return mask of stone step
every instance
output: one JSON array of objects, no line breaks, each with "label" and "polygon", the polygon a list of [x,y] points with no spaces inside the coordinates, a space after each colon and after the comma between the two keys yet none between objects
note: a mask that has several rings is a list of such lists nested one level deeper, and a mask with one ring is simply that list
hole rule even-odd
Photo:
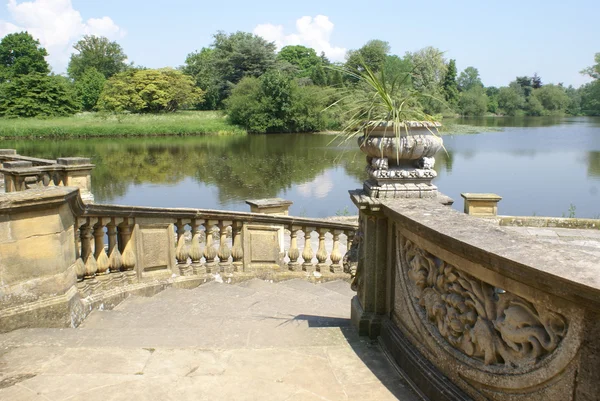
[{"label": "stone step", "polygon": [[347,297],[351,298],[356,295],[356,292],[351,289],[350,283],[342,280],[337,280],[333,281],[327,282],[320,284],[323,287],[336,292]]}]

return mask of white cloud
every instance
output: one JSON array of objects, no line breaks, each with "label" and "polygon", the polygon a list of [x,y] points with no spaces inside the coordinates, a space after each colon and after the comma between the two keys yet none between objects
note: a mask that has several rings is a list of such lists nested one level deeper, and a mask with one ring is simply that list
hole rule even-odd
[{"label": "white cloud", "polygon": [[12,22],[0,20],[0,36],[4,36],[9,33],[27,31],[45,47],[49,54],[48,61],[56,72],[64,71],[73,50],[71,46],[85,34],[103,36],[112,40],[125,36],[125,31],[114,23],[110,17],[92,18],[84,21],[79,11],[73,8],[71,0],[35,0],[18,3],[17,0],[8,0],[7,7]]},{"label": "white cloud", "polygon": [[296,21],[296,33],[285,35],[283,25],[261,24],[254,29],[253,33],[262,37],[269,41],[273,41],[277,45],[278,49],[288,45],[303,45],[315,49],[317,53],[324,52],[332,61],[343,61],[346,53],[346,48],[332,46],[330,40],[334,25],[327,16],[322,15],[318,15],[313,18],[309,16],[303,16]]}]

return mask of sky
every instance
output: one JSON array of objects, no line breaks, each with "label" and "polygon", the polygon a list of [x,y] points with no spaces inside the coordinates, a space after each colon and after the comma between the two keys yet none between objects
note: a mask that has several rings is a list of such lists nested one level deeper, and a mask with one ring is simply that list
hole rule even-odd
[{"label": "sky", "polygon": [[428,46],[443,50],[445,59],[455,59],[459,72],[470,65],[477,68],[485,86],[505,86],[517,76],[538,74],[544,83],[561,83],[578,87],[590,80],[578,72],[593,64],[594,54],[600,51],[600,0],[574,0],[570,2],[549,0],[462,1],[434,0],[425,1],[381,0],[375,3],[351,0],[253,1],[230,0],[226,2],[194,0],[153,1],[148,0],[0,0],[0,38],[9,33],[27,30],[49,51],[48,60],[55,73],[64,73],[75,42],[86,34],[105,36],[116,41],[122,46],[130,61],[149,68],[176,67],[184,63],[187,54],[210,45],[215,32],[251,31],[280,46],[300,44],[324,51],[332,61],[343,61],[347,50],[359,48],[372,38],[389,42],[393,54],[401,55]]}]

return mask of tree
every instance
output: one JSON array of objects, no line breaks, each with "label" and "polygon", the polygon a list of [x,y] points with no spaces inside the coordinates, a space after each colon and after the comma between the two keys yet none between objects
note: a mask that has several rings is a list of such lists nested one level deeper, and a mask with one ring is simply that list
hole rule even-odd
[{"label": "tree", "polygon": [[523,76],[521,77],[517,77],[516,80],[511,83],[512,84],[516,85],[521,88],[521,93],[527,98],[530,96],[533,89],[533,86],[532,77],[527,76]]},{"label": "tree", "polygon": [[300,87],[292,77],[277,70],[271,70],[258,78],[246,77],[235,86],[230,97],[226,101],[226,109],[231,122],[243,126],[251,133],[292,132],[310,132],[322,129],[325,123],[321,112],[324,108],[326,103],[326,90],[314,85]]},{"label": "tree", "polygon": [[498,111],[498,101],[499,89],[496,87],[491,86],[493,87],[487,87],[486,90],[486,94],[488,97],[488,102],[487,111],[491,113],[497,113]]},{"label": "tree", "polygon": [[566,109],[565,112],[568,114],[576,116],[582,114],[581,105],[581,90],[576,89],[571,85],[565,89],[565,92],[569,98],[569,104]]},{"label": "tree", "polygon": [[224,99],[229,96],[232,88],[244,77],[259,77],[275,65],[275,44],[267,41],[261,37],[247,32],[238,32],[229,34],[219,31],[214,36],[214,40],[210,48],[204,48],[199,52],[191,53],[187,58],[183,70],[194,77],[199,87],[208,92],[208,102],[206,106],[212,109],[221,107]]},{"label": "tree", "polygon": [[585,114],[591,116],[600,116],[600,79],[596,79],[596,80],[583,86],[581,89],[581,111]]},{"label": "tree", "polygon": [[72,86],[68,80],[64,77],[37,72],[31,72],[27,74],[15,76],[11,80],[0,85],[0,117],[26,117],[49,116],[65,116],[73,114],[80,109]]},{"label": "tree", "polygon": [[185,60],[185,64],[182,68],[183,72],[193,77],[198,87],[204,91],[204,102],[197,105],[197,107],[202,109],[213,110],[218,107],[220,100],[220,77],[214,66],[214,49],[205,47],[198,51],[189,54]]},{"label": "tree", "polygon": [[542,87],[543,85],[541,80],[541,76],[540,78],[537,73],[534,73],[534,75],[531,80],[533,89],[538,89]]},{"label": "tree", "polygon": [[322,86],[326,86],[327,84],[327,77],[323,68],[320,64],[314,68],[312,73],[310,77],[312,81],[315,85]]},{"label": "tree", "polygon": [[457,77],[457,71],[454,59],[451,59],[448,64],[447,70],[442,83],[442,87],[444,94],[445,99],[449,105],[456,105],[458,98],[458,89],[456,77]]},{"label": "tree", "polygon": [[391,82],[395,79],[403,80],[403,87],[412,87],[412,81],[410,76],[412,69],[412,64],[409,58],[401,58],[396,55],[389,55],[386,56],[383,68],[383,71],[387,80]]},{"label": "tree", "polygon": [[480,79],[478,70],[473,67],[468,67],[463,71],[461,72],[457,80],[458,88],[461,91],[468,91],[475,87],[482,87],[483,89],[483,84]]},{"label": "tree", "polygon": [[498,94],[498,106],[500,111],[504,114],[513,116],[517,114],[520,109],[524,106],[525,102],[525,98],[523,94],[514,86],[507,87],[500,87]]},{"label": "tree", "polygon": [[213,44],[214,52],[214,65],[216,70],[220,72],[222,80],[230,84],[236,84],[243,78],[247,76],[258,77],[262,75],[275,64],[275,44],[267,41],[261,37],[250,33],[238,32],[229,35],[223,32],[219,32],[214,35],[214,40]]},{"label": "tree", "polygon": [[587,75],[596,80],[600,79],[600,53],[596,53],[594,57],[595,64],[592,66],[586,68],[581,71],[581,74]]},{"label": "tree", "polygon": [[118,73],[123,71],[129,67],[126,63],[127,57],[119,44],[115,42],[111,42],[108,38],[91,35],[86,35],[74,45],[74,49],[78,52],[71,55],[67,70],[70,77],[77,81],[82,76],[87,69],[94,68],[103,75],[107,79]]},{"label": "tree", "polygon": [[35,39],[27,32],[20,32],[6,35],[0,42],[0,83],[13,78],[31,73],[48,74],[50,70],[45,58],[48,54],[45,48],[41,47],[39,41]]},{"label": "tree", "polygon": [[318,66],[322,66],[323,62],[314,49],[299,45],[293,46],[286,46],[281,49],[277,56],[278,60],[286,61],[299,68],[299,77],[307,77],[312,75]]},{"label": "tree", "polygon": [[564,114],[571,102],[571,100],[562,86],[548,84],[534,90],[532,94],[540,103],[548,114]]},{"label": "tree", "polygon": [[468,90],[460,93],[458,104],[459,108],[461,114],[467,116],[483,116],[487,110],[488,104],[488,98],[483,87],[476,85]]},{"label": "tree", "polygon": [[106,79],[102,73],[98,72],[95,68],[91,67],[86,70],[75,83],[75,91],[79,100],[80,100],[84,111],[91,111],[95,106],[105,85]]},{"label": "tree", "polygon": [[377,72],[382,69],[386,60],[386,57],[390,51],[390,47],[388,42],[380,40],[370,40],[358,50],[350,50],[346,55],[346,67],[352,70],[361,71],[364,65],[368,66],[373,72]]},{"label": "tree", "polygon": [[442,83],[448,67],[441,51],[432,47],[426,47],[416,52],[406,54],[413,64],[412,81],[413,85],[416,90],[425,95],[421,102],[426,113],[431,114],[439,113],[443,110],[444,106],[442,101],[445,97],[442,87]]},{"label": "tree", "polygon": [[203,92],[195,86],[193,79],[179,71],[167,68],[155,70],[149,69],[136,71],[132,70],[120,73],[110,78],[106,83],[103,91],[98,102],[99,109],[103,110],[121,112],[126,111],[134,113],[144,113],[173,112],[200,102],[202,98]]}]

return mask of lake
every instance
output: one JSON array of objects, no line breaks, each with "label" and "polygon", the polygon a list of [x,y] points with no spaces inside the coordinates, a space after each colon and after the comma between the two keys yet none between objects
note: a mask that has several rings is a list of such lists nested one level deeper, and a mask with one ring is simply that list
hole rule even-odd
[{"label": "lake", "polygon": [[[276,135],[134,138],[121,138],[53,141],[1,141],[0,148],[17,148],[19,154],[52,159],[63,156],[90,156],[96,167],[92,175],[93,192],[98,203],[169,207],[185,207],[249,211],[245,199],[280,197],[293,201],[290,214],[311,217],[322,217],[340,214],[357,214],[346,191],[363,187],[365,160],[354,141],[343,144],[331,144],[332,136],[314,134],[283,134]],[[482,132],[478,134],[444,136],[446,152],[437,153],[435,167],[439,175],[434,181],[440,191],[453,198],[456,210],[463,210],[461,192],[492,192],[504,197],[499,206],[499,213],[506,215],[570,216],[600,218],[600,118],[569,117],[561,118],[515,118],[458,119],[452,122],[481,127]]]}]

